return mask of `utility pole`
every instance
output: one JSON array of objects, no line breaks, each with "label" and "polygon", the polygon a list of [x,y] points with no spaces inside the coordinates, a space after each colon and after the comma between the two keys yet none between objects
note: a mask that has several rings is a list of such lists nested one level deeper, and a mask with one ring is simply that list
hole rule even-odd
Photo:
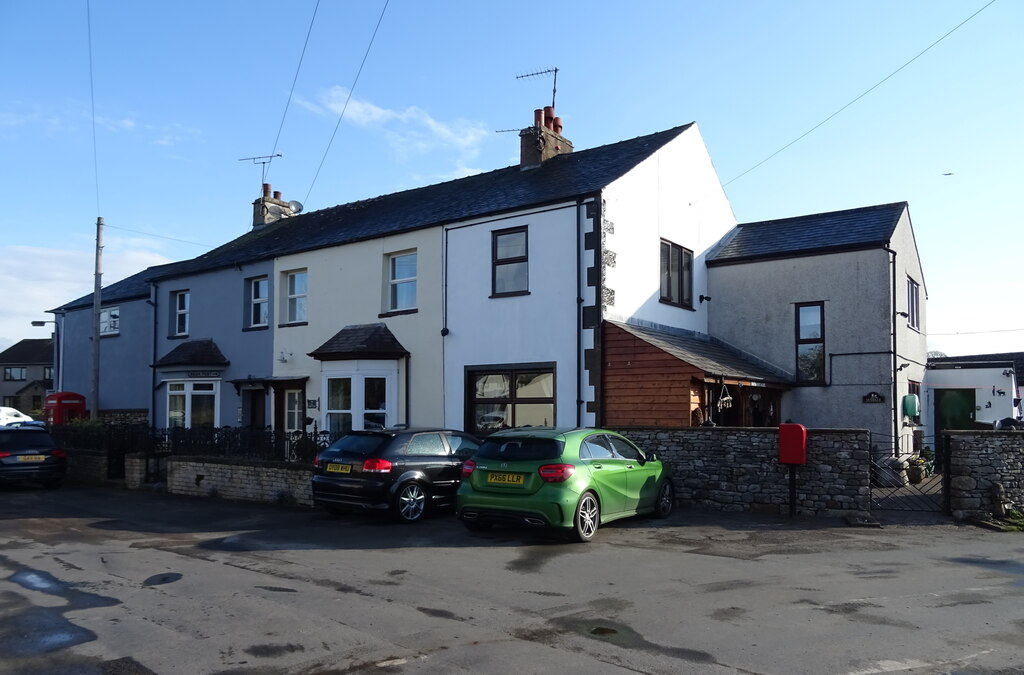
[{"label": "utility pole", "polygon": [[92,332],[91,385],[91,394],[90,419],[94,421],[99,420],[99,385],[100,363],[100,324],[101,302],[102,252],[103,218],[98,216],[96,226],[96,240]]}]

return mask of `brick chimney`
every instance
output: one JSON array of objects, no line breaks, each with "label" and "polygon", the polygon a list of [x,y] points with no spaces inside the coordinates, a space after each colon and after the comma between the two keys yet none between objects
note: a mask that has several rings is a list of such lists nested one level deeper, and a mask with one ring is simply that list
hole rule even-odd
[{"label": "brick chimney", "polygon": [[524,170],[539,166],[546,160],[558,155],[573,152],[573,144],[561,135],[562,127],[561,118],[554,116],[554,107],[549,106],[534,111],[534,125],[520,131],[521,149],[520,169]]},{"label": "brick chimney", "polygon": [[271,191],[271,184],[264,182],[262,196],[253,202],[253,229],[258,229],[282,219],[297,215],[303,207],[297,202],[286,202],[282,200],[280,191]]}]

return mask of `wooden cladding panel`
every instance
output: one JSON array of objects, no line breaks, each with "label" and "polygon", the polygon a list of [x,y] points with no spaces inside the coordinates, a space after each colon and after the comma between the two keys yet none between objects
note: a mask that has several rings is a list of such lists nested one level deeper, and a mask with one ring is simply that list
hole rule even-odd
[{"label": "wooden cladding panel", "polygon": [[602,409],[602,423],[606,426],[639,426],[690,427],[692,409],[700,405],[699,394],[701,387],[692,387],[694,380],[703,381],[703,371],[649,344],[616,326],[604,324],[602,382],[603,386]]}]

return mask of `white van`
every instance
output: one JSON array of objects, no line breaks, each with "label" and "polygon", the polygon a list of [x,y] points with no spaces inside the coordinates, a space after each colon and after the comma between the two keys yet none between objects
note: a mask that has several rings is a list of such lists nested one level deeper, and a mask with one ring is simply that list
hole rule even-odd
[{"label": "white van", "polygon": [[5,426],[12,423],[19,422],[28,422],[33,421],[33,418],[25,414],[14,408],[8,407],[0,407],[0,426]]}]

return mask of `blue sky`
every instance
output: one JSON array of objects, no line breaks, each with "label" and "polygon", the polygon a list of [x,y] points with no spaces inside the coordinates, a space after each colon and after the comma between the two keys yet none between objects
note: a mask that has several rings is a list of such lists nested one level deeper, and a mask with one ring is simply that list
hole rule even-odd
[{"label": "blue sky", "polygon": [[[228,0],[158,3],[118,0],[0,1],[0,23],[10,28],[0,46],[6,94],[0,104],[1,186],[6,195],[0,273],[7,300],[0,316],[0,347],[48,332],[29,325],[47,310],[92,291],[95,218],[104,217],[104,285],[158,263],[192,257],[248,231],[253,200],[260,195],[261,166],[240,158],[283,153],[269,165],[268,182],[312,210],[506,166],[518,161],[518,138],[502,131],[530,125],[533,109],[551,103],[552,79],[515,76],[558,67],[557,110],[576,149],[593,147],[697,121],[738,220],[745,222],[908,200],[927,283],[929,347],[952,355],[1024,350],[1024,265],[1020,260],[1024,95],[1024,3],[1016,0],[644,1],[565,0],[544,5],[500,0],[389,0],[292,0]],[[871,92],[757,169],[744,173],[876,85]],[[885,82],[879,83],[977,11],[981,12]]]}]

